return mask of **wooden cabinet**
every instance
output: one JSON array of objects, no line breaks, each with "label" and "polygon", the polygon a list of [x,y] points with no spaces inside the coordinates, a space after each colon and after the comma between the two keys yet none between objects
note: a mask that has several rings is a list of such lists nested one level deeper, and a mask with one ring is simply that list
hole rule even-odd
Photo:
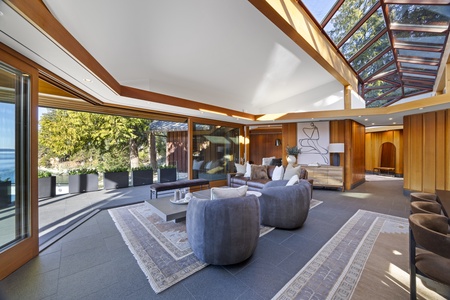
[{"label": "wooden cabinet", "polygon": [[343,190],[344,183],[343,180],[343,166],[331,166],[327,165],[315,166],[308,166],[302,165],[308,172],[308,179],[313,179],[313,187],[323,187],[340,188]]}]

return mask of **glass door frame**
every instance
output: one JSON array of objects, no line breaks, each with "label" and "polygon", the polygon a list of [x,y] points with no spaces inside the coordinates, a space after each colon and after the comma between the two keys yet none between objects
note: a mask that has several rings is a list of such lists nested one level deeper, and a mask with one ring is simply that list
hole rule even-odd
[{"label": "glass door frame", "polygon": [[[38,84],[39,72],[32,62],[15,51],[0,43],[0,56],[2,62],[29,75],[30,80],[29,85],[29,93],[30,97],[28,111],[29,111],[28,130],[29,133],[26,139],[28,143],[29,157],[28,166],[25,161],[24,168],[28,169],[29,178],[27,187],[23,187],[24,189],[28,188],[28,192],[25,200],[23,204],[28,212],[29,231],[28,236],[0,252],[0,280],[4,278],[16,270],[30,260],[39,254],[39,236],[38,217],[37,162],[37,151],[38,147],[37,140],[38,116]],[[19,138],[16,131],[16,138]],[[17,198],[16,201],[21,201]]]}]

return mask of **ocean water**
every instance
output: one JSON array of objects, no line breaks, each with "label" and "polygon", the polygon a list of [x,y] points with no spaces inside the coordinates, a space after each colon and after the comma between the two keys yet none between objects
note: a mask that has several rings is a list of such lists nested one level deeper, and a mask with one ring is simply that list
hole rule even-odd
[{"label": "ocean water", "polygon": [[15,183],[15,151],[12,149],[0,149],[0,180],[5,180],[8,178],[13,182],[11,183]]}]

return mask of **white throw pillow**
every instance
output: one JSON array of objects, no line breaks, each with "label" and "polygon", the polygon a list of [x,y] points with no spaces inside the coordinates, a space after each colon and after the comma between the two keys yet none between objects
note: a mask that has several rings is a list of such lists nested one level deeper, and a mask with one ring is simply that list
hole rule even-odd
[{"label": "white throw pillow", "polygon": [[286,168],[283,178],[285,180],[289,180],[291,177],[295,175],[300,176],[301,170],[301,166],[293,167],[292,165],[288,165]]},{"label": "white throw pillow", "polygon": [[221,188],[215,187],[211,188],[211,200],[226,198],[244,197],[246,194],[248,187],[249,186],[244,185],[243,186],[236,188]]},{"label": "white throw pillow", "polygon": [[299,179],[298,175],[295,175],[291,177],[287,183],[286,186],[291,186],[298,183],[299,181]]},{"label": "white throw pillow", "polygon": [[271,156],[273,157],[262,158],[262,165],[270,165],[270,164],[273,158],[274,160],[275,156]]},{"label": "white throw pillow", "polygon": [[206,163],[205,168],[207,170],[211,169],[211,166],[213,162],[212,161],[208,161],[210,162]]},{"label": "white throw pillow", "polygon": [[283,178],[284,173],[284,169],[283,166],[276,166],[272,174],[272,179],[273,181],[278,180],[282,180]]},{"label": "white throw pillow", "polygon": [[246,165],[246,170],[244,176],[245,177],[251,178],[251,165],[252,164],[248,163]]},{"label": "white throw pillow", "polygon": [[204,161],[203,160],[199,161],[195,160],[193,162],[193,170],[200,170],[201,167]]},{"label": "white throw pillow", "polygon": [[244,164],[235,163],[235,165],[237,173],[242,173],[242,174],[246,173],[246,163]]}]

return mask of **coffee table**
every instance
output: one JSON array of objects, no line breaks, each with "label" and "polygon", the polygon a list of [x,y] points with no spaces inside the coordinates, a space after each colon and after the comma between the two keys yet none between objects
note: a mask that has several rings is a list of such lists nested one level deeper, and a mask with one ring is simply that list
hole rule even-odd
[{"label": "coffee table", "polygon": [[152,199],[145,201],[146,205],[150,205],[154,210],[154,212],[164,220],[169,221],[174,220],[175,222],[179,222],[185,220],[187,208],[187,204],[174,204],[169,200],[174,197],[164,197],[160,198]]},{"label": "coffee table", "polygon": [[[188,204],[175,204],[170,201],[174,196],[170,196],[168,197],[163,197],[154,199],[150,199],[145,201],[146,205],[150,205],[158,216],[160,216],[163,220],[168,221],[174,220],[175,223],[185,220],[186,216],[187,208]],[[210,190],[201,190],[203,191],[194,192],[193,195],[194,197],[204,199],[209,199],[210,195]],[[260,192],[248,191],[247,194],[253,194],[258,197],[262,196]]]},{"label": "coffee table", "polygon": [[[154,209],[155,213],[163,219],[163,220],[168,221],[174,220],[174,222],[179,222],[185,220],[187,208],[188,204],[175,204],[170,201],[174,196],[169,196],[167,197],[163,197],[154,199],[150,199],[145,201],[146,205],[150,205]],[[201,190],[203,191],[194,192],[193,196],[197,198],[209,198],[210,190]]]}]

